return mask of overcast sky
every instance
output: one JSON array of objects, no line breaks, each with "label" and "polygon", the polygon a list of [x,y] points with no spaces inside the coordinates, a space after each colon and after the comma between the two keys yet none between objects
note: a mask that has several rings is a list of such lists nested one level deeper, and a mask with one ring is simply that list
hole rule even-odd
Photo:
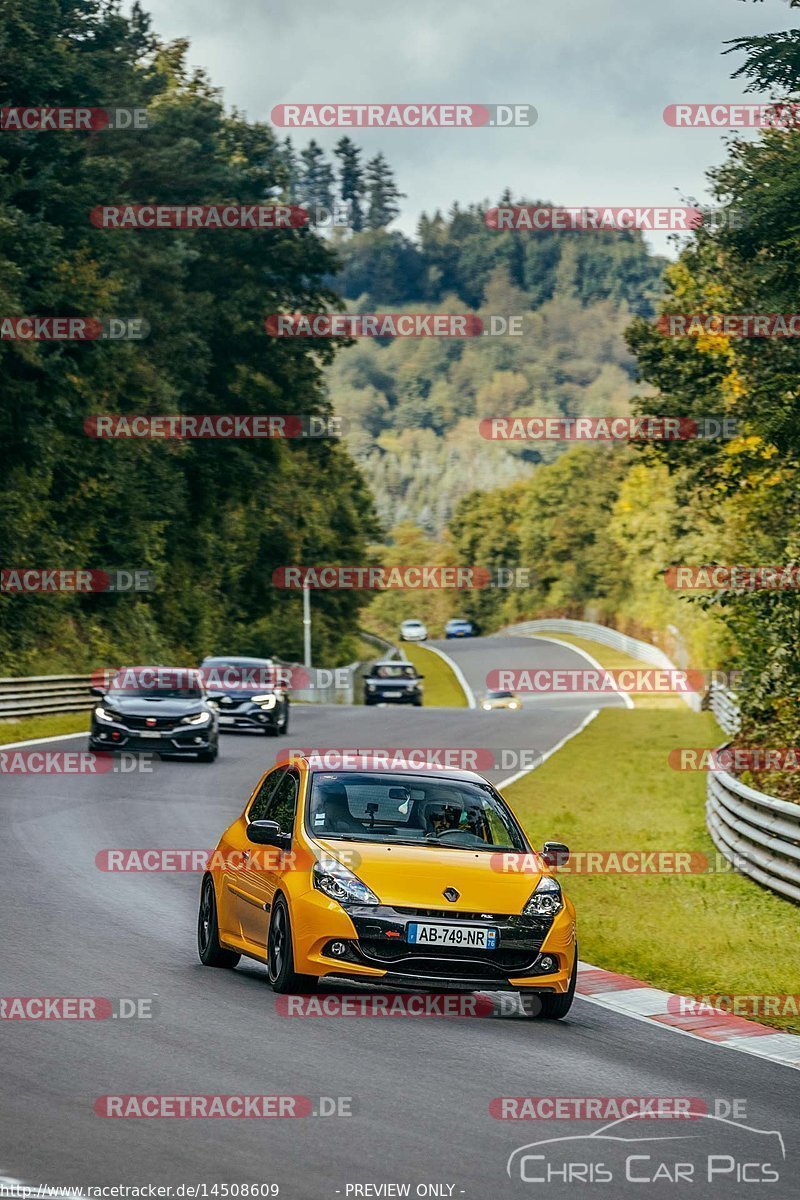
[{"label": "overcast sky", "polygon": [[[161,38],[189,37],[191,63],[205,68],[226,99],[253,120],[268,120],[274,104],[289,102],[473,102],[534,104],[540,117],[531,129],[325,130],[301,131],[293,138],[301,147],[313,136],[328,149],[346,131],[364,147],[366,157],[383,150],[407,196],[398,227],[412,233],[420,212],[497,198],[506,185],[516,194],[571,205],[677,204],[684,196],[707,198],[704,171],[724,158],[724,134],[715,130],[669,128],[661,119],[665,105],[676,102],[735,102],[745,96],[740,83],[729,78],[743,56],[722,54],[725,39],[795,26],[798,16],[781,0],[753,3],[737,0],[414,0],[367,4],[364,0],[302,0],[296,4],[260,0],[142,0]],[[659,251],[668,249],[662,234],[652,240]]]}]

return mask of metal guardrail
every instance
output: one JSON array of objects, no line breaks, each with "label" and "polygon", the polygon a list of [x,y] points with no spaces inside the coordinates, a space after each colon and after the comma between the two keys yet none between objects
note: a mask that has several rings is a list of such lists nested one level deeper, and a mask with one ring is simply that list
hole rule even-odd
[{"label": "metal guardrail", "polygon": [[739,871],[786,898],[800,902],[800,805],[774,798],[749,787],[725,771],[709,773],[707,788],[706,821],[710,835],[718,851]]},{"label": "metal guardrail", "polygon": [[[500,632],[506,634],[526,634],[549,631],[556,633],[561,632],[584,638],[623,652],[636,659],[650,665],[669,670],[679,670],[670,658],[658,647],[623,634],[609,627],[594,623],[568,619],[545,618],[528,621],[504,627]],[[680,692],[680,696],[693,711],[700,711],[703,699],[697,692]]]},{"label": "metal guardrail", "polygon": [[741,714],[736,694],[724,685],[712,680],[708,698],[708,707],[712,712],[721,728],[726,734],[731,735],[738,733],[741,727]]},{"label": "metal guardrail", "polygon": [[[88,711],[96,705],[97,699],[89,691],[97,676],[87,674],[0,678],[0,719],[16,719],[24,717],[76,711]],[[309,669],[309,687],[290,689],[290,699],[295,702],[325,704],[353,704],[356,687],[356,675],[361,663],[355,662],[344,667],[331,669]],[[275,658],[276,665],[303,670],[299,663],[287,663]]]},{"label": "metal guardrail", "polygon": [[389,640],[377,635],[363,631],[359,631],[359,635],[363,641],[373,644],[387,659],[400,658],[404,657],[402,649]]},{"label": "metal guardrail", "polygon": [[14,718],[44,714],[88,710],[96,703],[89,691],[92,679],[91,675],[56,675],[28,677],[0,677],[0,718]]}]

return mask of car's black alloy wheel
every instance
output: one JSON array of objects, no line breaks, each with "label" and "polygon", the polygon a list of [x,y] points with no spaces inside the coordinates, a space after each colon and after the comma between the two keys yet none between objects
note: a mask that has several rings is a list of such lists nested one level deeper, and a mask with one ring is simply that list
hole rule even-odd
[{"label": "car's black alloy wheel", "polygon": [[290,918],[286,901],[280,895],[273,905],[267,944],[267,972],[270,983],[274,991],[280,994],[312,991],[316,987],[317,981],[315,977],[297,974],[294,969],[294,964]]},{"label": "car's black alloy wheel", "polygon": [[222,948],[219,943],[216,901],[213,883],[211,877],[206,875],[202,883],[198,920],[197,934],[198,952],[201,962],[208,967],[233,968],[238,964],[241,956],[237,953]]}]

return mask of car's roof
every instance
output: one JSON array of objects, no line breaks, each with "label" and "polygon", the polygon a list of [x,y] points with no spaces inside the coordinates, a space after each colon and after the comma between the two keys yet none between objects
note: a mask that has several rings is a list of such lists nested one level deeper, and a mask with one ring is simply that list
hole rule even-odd
[{"label": "car's roof", "polygon": [[448,622],[448,624],[470,624],[472,623],[470,619],[462,618],[451,618]]},{"label": "car's roof", "polygon": [[477,773],[469,770],[447,767],[435,762],[422,764],[403,761],[393,757],[391,766],[387,765],[386,758],[367,754],[360,755],[358,751],[346,751],[348,757],[358,755],[361,763],[352,766],[344,765],[333,767],[329,763],[330,755],[323,757],[311,754],[307,755],[292,754],[292,761],[303,765],[306,770],[326,774],[359,774],[372,772],[386,774],[400,773],[414,775],[428,775],[455,781],[485,783],[485,779]]},{"label": "car's roof", "polygon": [[385,660],[376,660],[372,665],[376,667],[381,666],[394,666],[413,667],[414,664],[407,660],[401,659],[389,659]]},{"label": "car's roof", "polygon": [[405,625],[413,624],[418,625],[424,623],[418,619],[406,619],[401,623]]},{"label": "car's roof", "polygon": [[195,676],[199,675],[199,667],[173,666],[167,666],[163,664],[154,664],[132,665],[127,665],[116,669],[116,675],[132,672],[137,673],[146,671],[173,672],[177,674],[182,673]]},{"label": "car's roof", "polygon": [[240,663],[264,665],[274,665],[272,659],[249,656],[232,656],[220,655],[218,656],[208,657],[203,659],[203,665],[210,663]]}]

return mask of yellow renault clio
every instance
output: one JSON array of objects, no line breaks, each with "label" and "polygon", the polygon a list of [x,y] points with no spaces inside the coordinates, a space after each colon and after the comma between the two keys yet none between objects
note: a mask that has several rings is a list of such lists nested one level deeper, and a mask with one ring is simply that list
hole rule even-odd
[{"label": "yellow renault clio", "polygon": [[319,982],[369,984],[385,989],[443,991],[503,990],[538,995],[537,1015],[558,1020],[569,1012],[575,989],[577,958],[574,908],[549,868],[567,861],[568,849],[550,841],[537,856],[506,802],[491,784],[475,773],[424,766],[382,768],[367,758],[334,771],[310,755],[275,766],[260,779],[241,816],[225,831],[202,879],[198,927],[200,961],[211,967],[235,967],[242,955],[265,962],[275,992],[307,992]]}]

